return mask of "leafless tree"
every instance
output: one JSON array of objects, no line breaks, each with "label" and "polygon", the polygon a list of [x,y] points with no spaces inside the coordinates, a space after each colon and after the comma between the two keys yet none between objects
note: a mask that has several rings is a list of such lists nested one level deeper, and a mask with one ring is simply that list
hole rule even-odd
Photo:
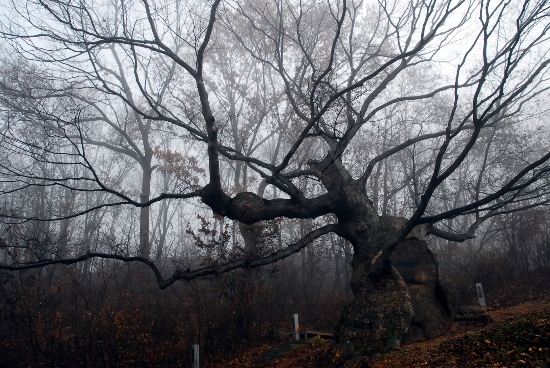
[{"label": "leafless tree", "polygon": [[[548,203],[548,150],[515,151],[515,160],[488,171],[484,146],[489,152],[500,147],[487,142],[507,132],[497,128],[514,120],[514,130],[532,126],[545,117],[539,102],[547,94],[549,2],[540,0],[517,3],[457,0],[437,1],[297,1],[220,1],[181,3],[143,1],[94,3],[60,0],[36,1],[13,0],[0,22],[4,41],[30,63],[50,65],[51,75],[71,85],[70,101],[79,101],[72,110],[64,110],[54,116],[59,129],[64,128],[86,173],[75,180],[93,182],[97,189],[112,195],[106,206],[129,204],[143,209],[161,200],[198,198],[217,215],[248,224],[280,218],[317,219],[315,228],[277,251],[261,257],[240,259],[187,270],[179,269],[166,278],[148,257],[90,252],[70,258],[39,259],[29,264],[2,264],[5,269],[21,269],[79,262],[96,257],[142,262],[152,269],[162,289],[177,281],[272,263],[296,253],[323,235],[333,233],[349,241],[354,248],[351,284],[356,300],[343,312],[334,349],[345,352],[341,357],[394,348],[410,335],[412,321],[419,323],[409,296],[414,294],[391,262],[398,245],[408,241],[422,242],[427,233],[456,242],[472,238],[481,220],[517,208],[517,203],[533,206]],[[207,158],[207,179],[199,185],[141,200],[107,185],[86,153],[87,139],[83,131],[93,105],[78,98],[86,91],[99,99],[97,103],[107,106],[106,100],[122,102],[138,122],[171,124],[176,135],[194,143]],[[478,183],[491,182],[482,188],[474,182],[472,194],[443,207],[440,200],[451,191],[462,192],[452,181],[465,174],[463,169],[471,169]],[[245,191],[237,193],[224,185],[223,174],[229,165],[259,177],[257,190],[249,182]],[[438,223],[469,214],[477,218],[461,233],[448,231]],[[224,41],[242,50],[242,58],[230,53],[225,59],[219,51]],[[80,187],[65,184],[61,176],[39,178],[75,191]],[[247,85],[247,78],[268,77],[270,83]],[[246,143],[241,134],[258,134],[253,138]],[[381,187],[387,200],[380,200]],[[234,78],[234,85],[222,83]],[[277,191],[263,190],[270,185]]]}]

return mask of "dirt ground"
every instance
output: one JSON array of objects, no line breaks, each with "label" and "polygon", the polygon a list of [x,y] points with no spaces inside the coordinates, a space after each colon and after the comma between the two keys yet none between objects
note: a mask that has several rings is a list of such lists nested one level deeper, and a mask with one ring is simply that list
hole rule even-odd
[{"label": "dirt ground", "polygon": [[[449,331],[434,340],[407,345],[393,352],[348,365],[355,368],[364,367],[386,368],[393,367],[514,367],[518,366],[531,367],[550,367],[550,300],[546,299],[495,310],[487,313],[492,321],[487,324],[487,320],[456,322]],[[290,352],[269,362],[262,362],[262,356],[277,347],[266,345],[251,351],[239,358],[226,363],[223,367],[234,368],[252,367],[263,368],[309,368],[326,367],[329,362],[330,340],[317,339],[308,344],[285,346]]]}]

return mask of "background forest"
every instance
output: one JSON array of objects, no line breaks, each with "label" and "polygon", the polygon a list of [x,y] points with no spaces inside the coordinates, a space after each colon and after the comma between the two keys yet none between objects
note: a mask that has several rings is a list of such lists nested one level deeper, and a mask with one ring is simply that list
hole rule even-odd
[{"label": "background forest", "polygon": [[[550,4],[544,0],[518,3],[475,1],[273,1],[118,1],[12,0],[2,10],[0,24],[0,366],[188,366],[191,344],[200,343],[204,367],[215,366],[256,346],[280,341],[278,330],[290,330],[290,314],[299,313],[302,328],[333,331],[343,309],[360,293],[349,285],[356,267],[383,259],[415,228],[422,228],[430,249],[438,256],[440,272],[453,306],[476,303],[475,283],[482,282],[489,306],[504,306],[544,295],[550,288],[550,251],[548,87]],[[384,243],[378,233],[360,234],[364,213],[369,226],[398,218],[390,240]]]},{"label": "background forest", "polygon": [[[143,266],[104,260],[69,266],[58,266],[18,272],[2,271],[0,322],[2,326],[0,337],[2,366],[43,365],[76,366],[163,366],[186,367],[191,358],[190,345],[200,343],[204,367],[221,365],[229,359],[241,356],[254,347],[286,341],[277,334],[277,330],[290,331],[290,314],[298,313],[302,327],[331,332],[344,305],[352,298],[348,283],[350,246],[329,238],[321,243],[274,265],[250,270],[241,270],[217,276],[176,284],[161,291]],[[546,296],[550,290],[550,260],[549,249],[550,231],[547,211],[538,209],[500,217],[483,238],[469,240],[465,244],[442,241],[430,243],[439,258],[442,274],[454,306],[477,305],[477,297],[474,285],[479,281],[483,284],[488,305],[494,307],[509,306]],[[210,250],[198,248],[189,240],[188,246],[207,259]]]}]

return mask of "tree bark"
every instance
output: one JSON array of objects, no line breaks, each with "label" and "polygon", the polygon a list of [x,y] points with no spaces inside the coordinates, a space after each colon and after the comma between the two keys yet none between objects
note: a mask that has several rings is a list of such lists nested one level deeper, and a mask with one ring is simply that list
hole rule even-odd
[{"label": "tree bark", "polygon": [[[391,266],[387,269],[381,269],[376,261],[380,255],[383,245],[394,229],[390,221],[383,217],[378,217],[376,223],[370,223],[368,234],[363,235],[361,239],[350,239],[355,251],[352,263],[353,270],[350,285],[355,298],[343,311],[335,331],[335,339],[333,345],[333,365],[338,366],[345,361],[353,361],[380,352],[386,352],[399,347],[405,338],[415,314],[407,285],[395,267]],[[359,221],[355,221],[355,228],[364,225]]]},{"label": "tree bark", "polygon": [[[140,228],[139,232],[140,234],[139,255],[145,258],[149,258],[150,254],[150,225],[149,221],[150,217],[150,206],[140,207],[140,218],[139,222]],[[140,198],[141,203],[145,203],[150,200],[151,180],[151,175],[152,171],[150,167],[150,160],[147,165],[143,165],[143,174]]]},{"label": "tree bark", "polygon": [[[377,255],[369,256],[367,252],[356,251],[352,264],[353,270],[351,285],[355,298],[344,310],[336,328],[333,349],[333,365],[337,366],[347,361],[354,361],[373,354],[387,352],[406,344],[431,339],[440,335],[448,329],[452,322],[452,316],[445,289],[441,281],[436,257],[428,248],[426,242],[411,236],[399,244],[392,256],[392,265],[389,271],[380,271],[376,264]],[[372,244],[358,245],[354,248],[376,249]],[[384,227],[378,232],[392,231],[390,226]],[[392,223],[389,219],[381,218],[381,222]]]},{"label": "tree bark", "polygon": [[392,255],[392,263],[400,274],[407,286],[414,312],[409,329],[402,343],[405,344],[432,339],[444,333],[450,326],[452,322],[452,311],[448,299],[448,293],[441,280],[437,258],[433,252],[428,248],[428,244],[423,239],[411,238],[400,243]]},{"label": "tree bark", "polygon": [[440,280],[436,257],[428,248],[420,228],[413,230],[395,249],[389,265],[384,264],[383,247],[389,243],[401,240],[397,235],[406,220],[401,218],[378,215],[373,205],[357,181],[353,180],[338,160],[326,159],[312,167],[323,173],[320,177],[330,196],[334,212],[338,218],[338,234],[349,241],[353,247],[352,273],[350,284],[355,300],[344,309],[335,331],[335,339],[333,345],[333,365],[338,366],[343,362],[356,360],[380,352],[386,352],[397,348],[403,344],[432,338],[442,333],[450,326],[451,317],[445,293]]}]

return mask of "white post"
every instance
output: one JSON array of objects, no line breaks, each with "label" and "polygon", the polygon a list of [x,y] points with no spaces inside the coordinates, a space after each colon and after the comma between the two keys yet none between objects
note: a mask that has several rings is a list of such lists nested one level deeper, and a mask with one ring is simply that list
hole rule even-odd
[{"label": "white post", "polygon": [[192,363],[191,368],[200,368],[200,364],[199,353],[200,352],[198,344],[194,344],[192,347]]},{"label": "white post", "polygon": [[299,330],[298,315],[299,314],[294,314],[293,313],[292,318],[293,333],[295,340],[300,340]]},{"label": "white post", "polygon": [[485,299],[483,290],[482,285],[481,283],[476,283],[476,288],[480,306],[485,307],[486,307],[486,301]]}]

